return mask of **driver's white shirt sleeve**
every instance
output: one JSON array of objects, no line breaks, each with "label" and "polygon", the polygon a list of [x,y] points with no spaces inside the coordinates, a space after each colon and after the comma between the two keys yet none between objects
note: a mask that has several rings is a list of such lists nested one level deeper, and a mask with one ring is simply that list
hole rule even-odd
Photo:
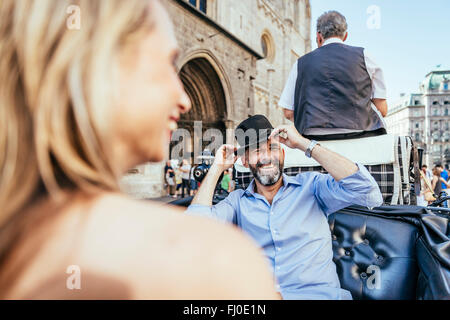
[{"label": "driver's white shirt sleeve", "polygon": [[386,88],[383,71],[374,61],[369,53],[364,49],[364,54],[366,66],[369,75],[372,81],[372,94],[371,99],[386,99],[387,97]]},{"label": "driver's white shirt sleeve", "polygon": [[[370,55],[364,49],[364,55],[366,67],[367,71],[372,82],[372,90],[371,99],[377,98],[378,99],[386,99],[387,95],[386,88],[383,71],[374,61]],[[298,72],[298,61],[296,61],[293,66],[290,72],[288,79],[286,83],[279,101],[278,105],[282,108],[290,110],[294,110],[295,103],[294,99],[295,93],[295,88],[297,80]]]},{"label": "driver's white shirt sleeve", "polygon": [[286,109],[290,110],[294,110],[294,103],[295,87],[297,79],[297,64],[298,62],[296,61],[293,66],[291,70],[287,81],[279,101],[278,105],[283,108]]}]

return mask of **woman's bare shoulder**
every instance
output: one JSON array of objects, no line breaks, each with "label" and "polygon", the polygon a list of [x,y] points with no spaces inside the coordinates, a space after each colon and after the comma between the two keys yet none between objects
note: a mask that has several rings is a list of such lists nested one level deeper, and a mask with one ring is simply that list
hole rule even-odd
[{"label": "woman's bare shoulder", "polygon": [[[210,219],[185,215],[183,209],[150,201],[139,201],[115,194],[109,194],[101,197],[93,204],[79,240],[79,247],[71,261],[78,260],[81,269],[89,270],[89,274],[108,274],[130,285],[133,298],[199,298],[204,299],[219,298],[273,298],[273,283],[262,253],[251,240],[235,227],[221,224]],[[252,288],[246,289],[249,284]]]}]

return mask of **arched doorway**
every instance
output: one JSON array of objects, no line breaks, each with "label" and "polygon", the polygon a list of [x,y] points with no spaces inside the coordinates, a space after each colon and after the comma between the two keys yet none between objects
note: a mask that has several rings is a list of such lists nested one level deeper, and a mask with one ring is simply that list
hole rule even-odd
[{"label": "arched doorway", "polygon": [[[184,146],[187,152],[183,152],[185,158],[189,158],[192,160],[204,149],[218,138],[220,138],[219,144],[225,143],[225,138],[226,130],[225,121],[227,118],[227,102],[224,89],[220,78],[215,69],[207,59],[203,57],[198,57],[190,60],[182,66],[179,76],[191,101],[192,107],[188,113],[182,115],[178,124],[180,128],[176,131],[184,130],[188,131],[190,139],[185,139]],[[173,153],[173,148],[180,144],[180,140],[171,140],[170,149],[171,158],[181,160],[181,154],[177,151]],[[220,136],[215,135],[210,139],[201,139],[207,130],[211,133],[210,129],[215,129],[221,132]],[[201,134],[199,134],[199,126],[201,126]],[[177,138],[181,135],[174,134]],[[196,127],[195,134],[193,128]]]}]

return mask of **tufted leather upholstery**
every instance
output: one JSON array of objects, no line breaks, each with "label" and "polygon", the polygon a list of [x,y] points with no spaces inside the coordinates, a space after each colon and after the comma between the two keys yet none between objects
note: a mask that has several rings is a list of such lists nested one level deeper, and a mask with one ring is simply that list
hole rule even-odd
[{"label": "tufted leather upholstery", "polygon": [[[419,236],[418,229],[411,224],[372,216],[353,213],[338,213],[332,215],[329,220],[332,235],[333,253],[333,259],[336,265],[338,274],[341,281],[341,286],[351,292],[354,299],[415,299],[416,284],[419,272],[417,262],[417,256],[415,250],[417,240]],[[376,266],[380,271],[380,289],[369,289],[367,282],[370,276],[375,276]],[[368,281],[375,281],[374,277]]]},{"label": "tufted leather upholstery", "polygon": [[[440,212],[428,207],[404,206],[384,206],[370,210],[362,207],[354,206],[343,209],[329,216],[329,224],[331,232],[333,251],[333,257],[342,288],[351,291],[354,300],[367,299],[399,300],[410,299],[450,299],[450,211]],[[171,203],[176,205],[187,206],[191,203],[192,197]],[[212,202],[216,203],[221,200],[215,197]],[[378,271],[379,278],[374,277]]]},{"label": "tufted leather upholstery", "polygon": [[[366,209],[358,209],[354,210],[350,207],[333,214],[329,218],[329,223],[332,236],[333,252],[333,257],[341,283],[341,287],[350,291],[355,300],[370,299],[450,299],[449,287],[450,283],[450,270],[438,262],[430,251],[423,238],[418,217],[413,216],[377,215]],[[373,287],[377,279],[380,287]],[[375,272],[378,272],[379,278],[375,279]]]}]

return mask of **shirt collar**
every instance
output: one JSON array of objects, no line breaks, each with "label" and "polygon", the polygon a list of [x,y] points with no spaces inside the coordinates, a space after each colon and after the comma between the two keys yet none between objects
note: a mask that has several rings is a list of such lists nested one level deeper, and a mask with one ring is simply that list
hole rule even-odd
[{"label": "shirt collar", "polygon": [[[283,190],[284,191],[289,184],[297,185],[301,185],[301,182],[296,179],[295,177],[286,175],[285,173],[282,174],[283,182],[283,186],[281,187]],[[241,197],[245,195],[249,196],[250,195],[255,196],[254,188],[255,180],[253,178],[249,185],[242,194]]]},{"label": "shirt collar", "polygon": [[339,43],[343,44],[344,42],[343,43],[342,39],[336,37],[332,37],[327,39],[326,39],[323,44],[323,46],[334,43]]}]

